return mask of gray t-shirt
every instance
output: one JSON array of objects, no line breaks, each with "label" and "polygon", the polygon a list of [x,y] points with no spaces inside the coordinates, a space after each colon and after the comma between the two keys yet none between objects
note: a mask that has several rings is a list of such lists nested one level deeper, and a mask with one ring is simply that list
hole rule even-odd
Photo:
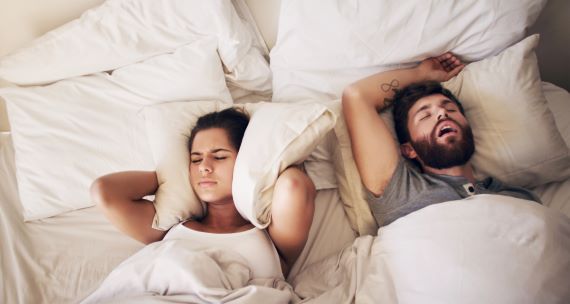
[{"label": "gray t-shirt", "polygon": [[540,199],[533,193],[525,188],[507,185],[491,177],[471,184],[465,177],[422,173],[412,164],[405,160],[401,159],[390,181],[381,196],[377,197],[367,190],[367,201],[379,226],[384,226],[389,224],[401,217],[430,205],[449,201],[458,200],[476,194],[499,194],[534,201],[540,203]]}]

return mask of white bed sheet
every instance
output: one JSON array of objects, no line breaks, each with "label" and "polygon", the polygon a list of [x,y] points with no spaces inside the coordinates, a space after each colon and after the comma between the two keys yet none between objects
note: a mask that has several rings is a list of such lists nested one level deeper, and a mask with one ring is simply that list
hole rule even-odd
[{"label": "white bed sheet", "polygon": [[[15,177],[14,155],[9,132],[0,133],[0,215],[0,230],[1,246],[0,273],[2,277],[0,284],[0,303],[76,303],[95,289],[111,270],[128,257],[144,246],[127,237],[114,228],[95,207],[83,209],[46,219],[24,223],[19,202]],[[344,214],[336,189],[319,190],[317,197],[315,215],[308,242],[298,261],[291,271],[290,278],[294,278],[303,268],[345,248],[355,237]]]},{"label": "white bed sheet", "polygon": [[[89,208],[38,221],[24,223],[18,196],[14,163],[14,153],[9,132],[2,132],[0,136],[0,235],[2,241],[0,245],[0,303],[75,303],[94,290],[112,269],[143,246],[127,237],[115,229],[96,208]],[[291,272],[289,279],[293,283],[302,270],[347,246],[355,238],[344,212],[336,189],[319,190],[317,197],[315,216],[307,245]],[[541,197],[545,204],[570,216],[570,180],[541,186],[534,189]],[[570,107],[567,97],[568,93],[554,86],[545,83],[544,87],[550,106],[558,112],[569,113]],[[556,115],[558,126],[568,125],[570,117],[566,115]],[[568,140],[569,134],[563,134]]]},{"label": "white bed sheet", "polygon": [[0,138],[0,213],[1,262],[0,267],[2,278],[0,292],[0,303],[74,303],[98,284],[102,278],[124,259],[143,246],[119,232],[93,207],[42,220],[24,223],[17,191],[14,162],[14,154],[9,133],[1,133]]}]

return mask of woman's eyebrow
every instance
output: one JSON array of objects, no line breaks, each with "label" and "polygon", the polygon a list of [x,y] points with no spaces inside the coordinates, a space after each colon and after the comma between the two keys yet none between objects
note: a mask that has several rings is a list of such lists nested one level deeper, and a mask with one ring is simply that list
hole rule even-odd
[{"label": "woman's eyebrow", "polygon": [[[216,148],[209,151],[210,153],[225,152],[233,152],[233,151],[228,149],[222,148]],[[203,154],[202,152],[191,152],[190,156],[195,155],[199,156]]]},{"label": "woman's eyebrow", "polygon": [[228,149],[222,148],[216,148],[218,149],[214,149],[210,151],[211,153],[224,152],[233,152],[233,151]]}]

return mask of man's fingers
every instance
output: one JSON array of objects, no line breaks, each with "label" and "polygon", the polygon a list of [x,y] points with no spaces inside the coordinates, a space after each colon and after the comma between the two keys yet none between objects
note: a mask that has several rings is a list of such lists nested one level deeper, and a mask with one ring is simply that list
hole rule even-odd
[{"label": "man's fingers", "polygon": [[460,73],[465,66],[465,65],[461,63],[453,68],[452,70],[448,72],[449,78],[451,78],[455,76]]},{"label": "man's fingers", "polygon": [[448,59],[443,65],[447,72],[448,71],[452,70],[456,67],[463,64],[457,57],[453,56],[453,57]]},{"label": "man's fingers", "polygon": [[453,56],[452,53],[448,52],[445,53],[439,56],[435,57],[439,62],[442,62],[449,58]]}]

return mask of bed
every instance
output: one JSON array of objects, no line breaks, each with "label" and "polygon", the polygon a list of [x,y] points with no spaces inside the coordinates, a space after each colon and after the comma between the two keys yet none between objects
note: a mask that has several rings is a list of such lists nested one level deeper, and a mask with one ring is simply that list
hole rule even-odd
[{"label": "bed", "polygon": [[[43,11],[43,26],[15,34],[2,29],[3,46],[0,62],[0,97],[4,99],[0,113],[0,298],[2,303],[78,303],[94,291],[112,270],[144,246],[118,232],[91,203],[87,186],[97,176],[119,170],[156,170],[163,172],[162,193],[157,193],[155,227],[162,230],[200,210],[167,203],[189,197],[177,183],[188,179],[177,174],[184,165],[178,141],[163,134],[177,134],[201,113],[233,105],[246,107],[259,131],[248,135],[236,173],[240,178],[239,193],[233,192],[241,212],[259,227],[266,225],[272,184],[278,172],[289,164],[301,162],[317,186],[316,211],[307,244],[286,281],[272,286],[236,286],[222,293],[215,287],[174,294],[166,292],[119,299],[114,302],[174,303],[185,302],[246,303],[564,303],[570,302],[570,103],[569,84],[551,63],[565,58],[548,58],[552,39],[543,14],[564,11],[551,8],[567,5],[554,1],[468,1],[455,5],[434,1],[412,1],[399,5],[389,1],[324,1],[276,0],[162,1],[100,0],[66,3],[67,10]],[[420,59],[452,50],[471,65],[459,76],[444,85],[464,100],[479,149],[473,161],[478,176],[492,175],[536,191],[545,206],[482,195],[475,198],[427,207],[378,230],[363,196],[361,184],[353,161],[339,101],[343,86],[371,73],[416,64]],[[13,8],[38,23],[31,9],[13,2]],[[533,32],[545,33],[540,39]]]}]

